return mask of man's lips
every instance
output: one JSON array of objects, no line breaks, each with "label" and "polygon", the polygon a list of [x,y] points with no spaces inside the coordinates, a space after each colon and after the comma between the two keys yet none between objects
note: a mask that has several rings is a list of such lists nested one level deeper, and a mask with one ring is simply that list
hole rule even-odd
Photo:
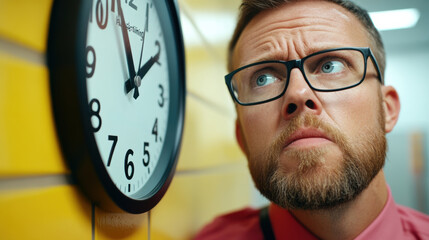
[{"label": "man's lips", "polygon": [[286,148],[290,146],[304,146],[315,145],[323,143],[326,143],[327,141],[332,142],[332,141],[326,134],[319,130],[310,128],[308,129],[299,129],[292,134],[286,141],[284,147]]}]

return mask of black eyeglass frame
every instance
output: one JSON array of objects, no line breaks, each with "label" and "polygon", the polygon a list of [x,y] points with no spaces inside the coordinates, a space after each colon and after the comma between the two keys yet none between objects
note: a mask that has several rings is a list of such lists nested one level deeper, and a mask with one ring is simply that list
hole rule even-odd
[{"label": "black eyeglass frame", "polygon": [[[310,88],[313,90],[321,92],[329,92],[340,91],[355,87],[361,84],[364,80],[366,76],[367,68],[367,63],[368,57],[370,57],[375,67],[377,72],[378,78],[381,84],[384,84],[380,70],[377,62],[374,55],[369,47],[348,47],[344,48],[336,48],[328,49],[316,52],[309,55],[301,59],[292,60],[288,61],[276,60],[272,60],[257,62],[243,66],[231,72],[225,76],[225,82],[232,97],[239,105],[247,106],[261,104],[275,100],[283,96],[287,89],[290,79],[290,72],[295,68],[299,69],[303,75],[305,80]],[[316,55],[339,50],[353,50],[361,52],[363,56],[364,60],[364,71],[363,76],[361,80],[355,84],[346,87],[335,89],[320,89],[313,87],[307,78],[304,69],[304,64],[305,60],[315,55]],[[278,96],[265,100],[257,102],[247,103],[243,103],[235,96],[232,84],[232,79],[235,74],[243,69],[262,64],[266,64],[267,63],[280,63],[285,65],[287,69],[287,78],[284,89]]]}]

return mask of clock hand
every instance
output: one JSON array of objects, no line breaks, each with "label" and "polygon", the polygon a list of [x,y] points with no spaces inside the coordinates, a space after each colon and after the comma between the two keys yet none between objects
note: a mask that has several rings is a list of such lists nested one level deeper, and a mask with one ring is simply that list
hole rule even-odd
[{"label": "clock hand", "polygon": [[145,29],[143,33],[142,41],[142,45],[140,58],[139,63],[139,69],[141,66],[141,62],[143,51],[145,39],[146,32],[148,32],[148,18],[149,10],[148,12],[149,3],[147,3],[146,12],[146,18]]},{"label": "clock hand", "polygon": [[[142,44],[140,57],[138,67],[141,68],[141,63],[143,51],[144,47],[145,39],[146,32],[148,32],[148,27],[149,3],[147,3],[146,10],[146,19],[145,28],[142,39]],[[139,95],[138,87],[140,86],[141,82],[141,78],[138,77],[140,76],[135,76],[135,80],[134,82],[135,88],[133,98],[134,96],[134,100],[135,98],[136,100]]]},{"label": "clock hand", "polygon": [[[136,77],[138,77],[139,81],[141,81],[154,64],[156,63],[160,65],[159,60],[160,52],[161,50],[159,41],[156,41],[155,43],[158,48],[158,53],[154,56],[149,59],[138,71]],[[133,89],[132,85],[131,85],[133,81],[132,82],[131,78],[127,80],[125,84],[127,93],[131,91]],[[136,86],[140,86],[140,82],[138,82],[137,82]]]},{"label": "clock hand", "polygon": [[159,41],[156,41],[155,43],[158,47],[158,51],[156,55],[152,57],[138,70],[137,74],[142,80],[146,74],[150,69],[153,65],[155,63],[159,64],[160,66],[159,60],[160,52],[161,50]]},{"label": "clock hand", "polygon": [[[117,0],[118,8],[118,12],[120,16],[121,20],[121,27],[124,45],[126,53],[127,62],[129,77],[132,79],[134,79],[136,73],[135,71],[133,59],[128,34],[128,30],[127,30],[125,21],[123,13],[121,6],[120,0]],[[134,83],[132,82],[131,81],[132,87],[134,87]]]}]

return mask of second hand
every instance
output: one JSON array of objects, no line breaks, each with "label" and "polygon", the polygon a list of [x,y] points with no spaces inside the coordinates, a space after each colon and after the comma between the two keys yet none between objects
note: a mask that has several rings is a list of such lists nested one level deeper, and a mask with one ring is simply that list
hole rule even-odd
[{"label": "second hand", "polygon": [[[145,41],[145,36],[147,31],[148,33],[148,17],[149,11],[148,7],[149,3],[147,3],[146,10],[146,19],[145,28],[142,39],[142,44],[140,57],[138,66],[137,70],[141,68],[141,63],[143,52]],[[134,81],[135,83],[135,89],[133,97],[136,99],[139,95],[138,87],[140,87],[142,79],[136,74]]]}]

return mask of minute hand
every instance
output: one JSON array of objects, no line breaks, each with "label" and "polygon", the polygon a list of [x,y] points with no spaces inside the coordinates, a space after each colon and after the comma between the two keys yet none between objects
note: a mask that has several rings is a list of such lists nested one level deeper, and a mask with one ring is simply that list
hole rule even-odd
[{"label": "minute hand", "polygon": [[[120,0],[117,0],[118,7],[118,11],[120,16],[121,22],[121,28],[122,32],[123,40],[124,45],[126,54],[128,71],[129,75],[130,78],[133,79],[135,75],[135,71],[133,59],[131,50],[130,43],[129,39],[128,32],[125,21],[121,5]],[[133,83],[131,83],[131,84],[133,88]]]},{"label": "minute hand", "polygon": [[[154,56],[152,57],[138,70],[137,75],[137,77],[138,75],[140,82],[155,63],[160,64],[158,61],[159,61],[160,51],[161,51],[160,44],[157,40],[155,43],[158,48],[158,53]],[[127,80],[125,84],[127,93],[131,91],[133,88],[132,84],[132,80],[131,78]],[[139,86],[141,84],[136,84],[136,86]]]}]

